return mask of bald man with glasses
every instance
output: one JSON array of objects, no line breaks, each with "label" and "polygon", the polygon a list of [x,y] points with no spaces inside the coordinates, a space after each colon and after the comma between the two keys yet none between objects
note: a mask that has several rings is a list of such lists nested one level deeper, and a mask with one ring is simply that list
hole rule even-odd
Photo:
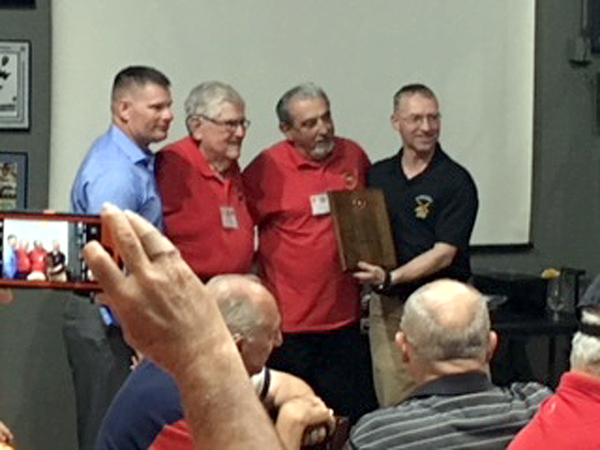
[{"label": "bald man with glasses", "polygon": [[216,81],[199,84],[192,90],[185,102],[186,123],[189,133],[187,137],[168,146],[159,153],[157,164],[157,181],[163,204],[165,233],[180,251],[184,259],[202,280],[206,281],[215,275],[226,273],[246,273],[250,270],[253,254],[253,222],[249,214],[243,193],[238,162],[241,152],[241,147],[250,123],[245,116],[245,103],[239,93],[229,85]]}]

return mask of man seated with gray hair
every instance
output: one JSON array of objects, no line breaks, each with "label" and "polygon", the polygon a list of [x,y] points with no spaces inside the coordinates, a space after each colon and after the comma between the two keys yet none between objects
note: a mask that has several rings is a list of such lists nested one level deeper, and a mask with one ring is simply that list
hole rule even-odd
[{"label": "man seated with gray hair", "polygon": [[[214,299],[236,345],[257,394],[267,409],[276,417],[275,426],[280,438],[288,450],[299,448],[303,438],[305,443],[316,443],[326,438],[327,431],[332,424],[332,413],[305,382],[291,375],[266,368],[265,364],[273,348],[281,344],[280,317],[275,299],[255,276],[223,275],[212,278],[207,285],[207,294]],[[150,361],[143,361],[131,375],[113,402],[103,422],[96,446],[98,450],[176,449],[180,450],[193,449],[192,433],[184,416],[179,390],[175,381],[169,374]]]},{"label": "man seated with gray hair", "polygon": [[157,158],[157,181],[163,204],[165,234],[180,251],[183,258],[204,282],[212,276],[225,273],[249,273],[253,256],[253,223],[246,206],[238,163],[242,145],[249,123],[245,115],[245,103],[239,93],[231,86],[217,81],[209,81],[201,84],[192,89],[185,102],[186,124],[190,135],[162,149]]},{"label": "man seated with gray hair", "polygon": [[490,382],[489,363],[497,343],[497,334],[490,329],[489,314],[485,300],[477,290],[461,282],[445,279],[427,284],[413,293],[406,302],[399,331],[396,335],[396,343],[409,372],[418,384],[416,390],[400,405],[379,410],[364,416],[353,430],[346,448],[357,449],[428,449],[436,448],[453,449],[504,449],[517,432],[532,418],[541,402],[552,393],[549,389],[536,383],[516,383],[507,389],[496,387]]},{"label": "man seated with gray hair", "polygon": [[544,403],[529,425],[519,433],[509,448],[514,450],[523,449],[592,449],[600,447],[600,435],[598,431],[598,419],[600,415],[600,276],[597,276],[580,301],[579,306],[582,310],[579,331],[573,336],[570,360],[571,370],[562,375],[560,383],[555,394]]}]

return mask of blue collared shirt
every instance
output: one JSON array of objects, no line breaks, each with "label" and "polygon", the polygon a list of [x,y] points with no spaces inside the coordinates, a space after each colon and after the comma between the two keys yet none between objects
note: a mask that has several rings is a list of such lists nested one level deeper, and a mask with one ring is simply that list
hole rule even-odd
[{"label": "blue collared shirt", "polygon": [[15,251],[13,248],[7,245],[3,252],[3,277],[10,279],[14,279],[17,271],[17,261]]},{"label": "blue collared shirt", "polygon": [[100,214],[104,203],[109,202],[121,208],[133,211],[141,215],[159,229],[163,230],[162,209],[159,195],[156,185],[154,173],[154,155],[143,150],[122,131],[118,126],[112,125],[106,134],[102,135],[94,142],[81,165],[71,191],[71,208],[74,213],[83,214]]}]

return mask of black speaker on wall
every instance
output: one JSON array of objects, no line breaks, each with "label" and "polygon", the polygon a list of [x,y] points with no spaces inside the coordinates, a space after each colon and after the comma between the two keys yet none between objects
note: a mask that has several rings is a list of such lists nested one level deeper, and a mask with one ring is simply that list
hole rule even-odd
[{"label": "black speaker on wall", "polygon": [[600,0],[587,0],[587,20],[592,53],[600,53]]}]

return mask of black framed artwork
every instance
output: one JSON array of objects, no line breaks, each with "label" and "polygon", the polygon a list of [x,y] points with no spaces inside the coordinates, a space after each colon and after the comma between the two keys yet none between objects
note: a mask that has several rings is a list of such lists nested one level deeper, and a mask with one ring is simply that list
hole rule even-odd
[{"label": "black framed artwork", "polygon": [[27,154],[20,152],[0,152],[0,210],[24,210],[27,205],[26,197],[27,191],[27,175],[28,170],[27,163]]},{"label": "black framed artwork", "polygon": [[0,8],[35,8],[35,0],[0,0]]},{"label": "black framed artwork", "polygon": [[29,129],[30,116],[29,112],[30,102],[30,49],[31,45],[29,41],[8,41],[0,40],[0,130],[18,129],[23,130]]}]

